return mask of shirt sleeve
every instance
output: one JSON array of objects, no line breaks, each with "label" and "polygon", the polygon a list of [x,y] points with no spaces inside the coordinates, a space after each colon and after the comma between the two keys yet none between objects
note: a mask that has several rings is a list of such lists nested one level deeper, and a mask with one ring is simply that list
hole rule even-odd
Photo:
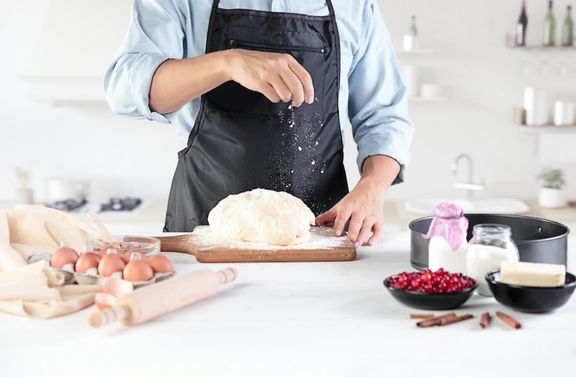
[{"label": "shirt sleeve", "polygon": [[351,122],[353,135],[358,148],[358,157],[357,161],[360,172],[366,158],[376,155],[385,155],[395,159],[401,166],[400,172],[393,184],[403,182],[406,167],[409,161],[410,148],[414,131],[413,126],[408,116],[406,93],[399,69],[399,64],[391,42],[389,34],[383,20],[376,1],[371,0],[367,2],[363,23],[364,28],[360,45],[355,54],[348,79],[350,88],[349,105],[349,117]]},{"label": "shirt sleeve", "polygon": [[164,115],[151,111],[149,107],[149,93],[153,76],[157,68],[165,61],[169,59],[180,59],[184,57],[184,35],[182,14],[174,0],[135,0],[133,4],[132,15],[127,35],[123,42],[119,52],[105,74],[104,83],[107,101],[112,111],[118,114],[137,119],[146,118],[168,124],[168,120]]}]

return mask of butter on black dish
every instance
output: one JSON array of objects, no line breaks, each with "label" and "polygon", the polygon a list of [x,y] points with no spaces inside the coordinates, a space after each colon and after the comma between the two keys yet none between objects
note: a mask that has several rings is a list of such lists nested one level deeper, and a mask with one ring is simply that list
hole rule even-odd
[{"label": "butter on black dish", "polygon": [[564,265],[526,262],[512,262],[506,261],[501,263],[500,282],[510,284],[531,287],[553,287],[564,286],[566,279],[566,268]]}]

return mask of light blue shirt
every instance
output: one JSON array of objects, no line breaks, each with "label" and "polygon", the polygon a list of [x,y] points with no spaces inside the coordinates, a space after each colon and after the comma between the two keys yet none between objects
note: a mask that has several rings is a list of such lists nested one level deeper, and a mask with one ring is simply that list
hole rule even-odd
[{"label": "light blue shirt", "polygon": [[[342,129],[351,123],[353,136],[358,148],[358,164],[360,169],[366,157],[377,155],[387,155],[399,162],[402,168],[395,184],[403,181],[405,167],[409,160],[409,152],[413,134],[413,126],[408,117],[405,88],[400,75],[398,62],[376,0],[333,0],[341,48],[341,75],[339,97],[340,122]],[[149,94],[152,78],[159,65],[168,59],[182,59],[204,54],[212,0],[135,0],[129,30],[117,56],[105,75],[105,86],[107,101],[115,113],[138,119],[146,118],[160,122],[171,123],[178,127],[179,148],[184,148],[200,107],[200,98],[196,98],[178,110],[168,114],[158,114],[149,109]],[[220,8],[231,9],[238,8],[277,12],[287,12],[321,16],[330,14],[324,0],[221,0]]]}]

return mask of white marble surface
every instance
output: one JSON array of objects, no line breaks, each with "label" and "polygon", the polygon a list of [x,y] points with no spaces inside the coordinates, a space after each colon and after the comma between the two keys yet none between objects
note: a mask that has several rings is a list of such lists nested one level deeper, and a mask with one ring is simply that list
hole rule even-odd
[{"label": "white marble surface", "polygon": [[[379,246],[360,249],[358,261],[343,263],[272,264],[238,264],[239,279],[223,289],[218,296],[137,327],[125,328],[119,325],[99,330],[90,329],[86,321],[93,307],[68,317],[44,321],[0,315],[0,376],[41,376],[64,375],[89,376],[330,376],[515,376],[570,375],[576,371],[576,298],[552,314],[536,315],[517,313],[504,309],[491,299],[475,297],[457,312],[478,314],[487,311],[504,310],[517,317],[525,325],[521,331],[509,329],[496,320],[489,330],[480,330],[476,319],[443,328],[417,329],[407,314],[416,311],[398,304],[383,288],[382,281],[387,275],[408,269],[408,233],[389,233]],[[192,258],[180,255],[176,259],[178,273],[201,268],[218,269],[224,265],[198,265]],[[573,255],[570,268],[574,271]]]}]

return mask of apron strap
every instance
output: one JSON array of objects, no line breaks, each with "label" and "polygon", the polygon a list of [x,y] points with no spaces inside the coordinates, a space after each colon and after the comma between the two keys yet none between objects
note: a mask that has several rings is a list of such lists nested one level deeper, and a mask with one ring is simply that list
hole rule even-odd
[{"label": "apron strap", "polygon": [[[335,13],[333,5],[331,1],[332,0],[326,0],[326,4],[328,8],[329,12],[329,15],[333,18],[335,18]],[[216,12],[219,6],[220,0],[213,0],[213,2],[211,14],[211,19],[213,16]]]},{"label": "apron strap", "polygon": [[329,13],[333,20],[334,18],[335,20],[335,13],[333,5],[331,1],[332,0],[326,0],[326,4],[329,10]]}]

